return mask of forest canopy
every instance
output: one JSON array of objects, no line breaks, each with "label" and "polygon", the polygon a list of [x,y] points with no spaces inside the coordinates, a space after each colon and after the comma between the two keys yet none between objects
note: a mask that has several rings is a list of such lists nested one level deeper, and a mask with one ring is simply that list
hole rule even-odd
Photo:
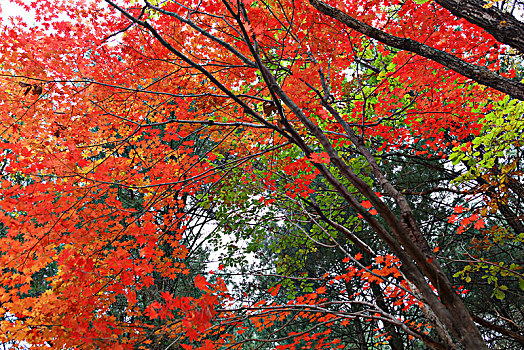
[{"label": "forest canopy", "polygon": [[524,3],[520,0],[485,1],[481,0],[103,0],[7,0],[27,16],[0,15],[0,319],[0,342],[5,348],[66,349],[520,349],[524,344],[523,202],[524,196],[522,149],[524,142]]}]

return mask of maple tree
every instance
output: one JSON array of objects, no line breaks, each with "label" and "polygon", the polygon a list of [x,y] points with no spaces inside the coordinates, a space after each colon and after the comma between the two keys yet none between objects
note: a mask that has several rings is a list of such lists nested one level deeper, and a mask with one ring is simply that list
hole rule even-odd
[{"label": "maple tree", "polygon": [[[511,12],[521,3],[473,0],[397,1],[244,0],[230,1],[33,1],[11,0],[34,15],[34,25],[14,17],[1,27],[0,108],[2,160],[0,203],[0,341],[15,347],[28,343],[35,348],[239,348],[252,341],[278,348],[342,348],[346,346],[406,348],[410,345],[440,349],[480,349],[524,343],[521,326],[524,283],[519,247],[524,239],[521,204],[523,196],[521,152],[524,91],[522,57],[524,24]],[[220,265],[209,275],[205,261],[209,248],[221,255]]]}]

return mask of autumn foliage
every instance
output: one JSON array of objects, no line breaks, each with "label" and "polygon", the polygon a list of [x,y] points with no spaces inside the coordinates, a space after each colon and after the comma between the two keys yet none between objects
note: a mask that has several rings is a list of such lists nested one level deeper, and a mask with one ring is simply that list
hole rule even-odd
[{"label": "autumn foliage", "polygon": [[[521,147],[524,124],[522,53],[513,41],[506,43],[498,34],[514,22],[494,29],[466,14],[452,14],[446,9],[451,1],[261,1],[257,0],[149,1],[10,1],[34,18],[5,17],[0,30],[0,342],[15,348],[92,349],[231,349],[257,345],[276,349],[352,347],[393,348],[478,349],[522,345],[522,305],[524,278],[518,252],[524,239]],[[510,15],[505,4],[468,0],[480,10]]]}]

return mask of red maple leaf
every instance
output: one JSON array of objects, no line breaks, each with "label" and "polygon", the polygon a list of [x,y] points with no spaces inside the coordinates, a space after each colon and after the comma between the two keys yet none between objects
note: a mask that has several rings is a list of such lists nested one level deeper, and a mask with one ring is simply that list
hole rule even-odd
[{"label": "red maple leaf", "polygon": [[325,152],[321,152],[323,153],[313,153],[310,155],[310,159],[315,163],[323,164],[327,164],[330,163],[330,159],[328,154]]},{"label": "red maple leaf", "polygon": [[204,277],[199,274],[194,278],[195,286],[199,289],[204,290],[208,290],[208,284],[209,284]]}]

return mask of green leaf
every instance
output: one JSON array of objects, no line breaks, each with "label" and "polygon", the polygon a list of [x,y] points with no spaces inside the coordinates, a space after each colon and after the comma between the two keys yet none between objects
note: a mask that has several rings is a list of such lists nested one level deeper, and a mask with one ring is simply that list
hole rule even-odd
[{"label": "green leaf", "polygon": [[495,290],[494,295],[497,299],[502,300],[505,298],[505,293],[500,290]]}]

